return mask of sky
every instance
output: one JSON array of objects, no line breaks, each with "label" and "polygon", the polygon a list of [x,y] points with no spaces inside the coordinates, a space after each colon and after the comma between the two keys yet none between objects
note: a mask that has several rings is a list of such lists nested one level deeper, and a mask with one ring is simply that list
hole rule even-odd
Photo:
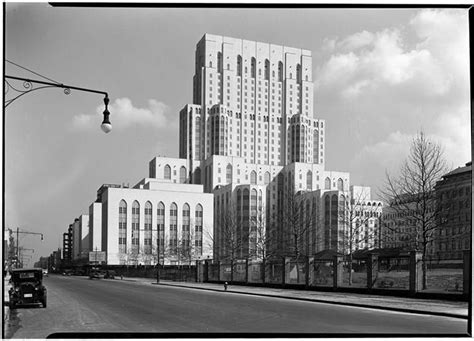
[{"label": "sky", "polygon": [[[62,246],[62,235],[75,218],[88,212],[89,205],[95,200],[97,190],[103,183],[134,184],[148,175],[148,162],[156,156],[178,157],[178,115],[181,108],[192,101],[195,45],[207,33],[312,50],[315,107],[313,116],[326,120],[326,170],[350,171],[352,184],[371,186],[374,198],[383,184],[386,170],[395,174],[408,152],[411,139],[421,130],[430,138],[443,146],[448,164],[454,169],[471,160],[468,13],[466,9],[306,9],[286,8],[272,9],[154,8],[54,8],[44,3],[7,3],[4,42],[6,59],[64,84],[109,92],[111,101],[109,107],[113,129],[108,135],[100,131],[104,99],[100,95],[74,91],[67,96],[59,89],[46,89],[30,93],[13,102],[5,111],[5,228],[44,233],[44,241],[33,235],[20,235],[20,246],[34,249],[32,263]],[[6,62],[5,75],[39,79],[37,76]]]}]

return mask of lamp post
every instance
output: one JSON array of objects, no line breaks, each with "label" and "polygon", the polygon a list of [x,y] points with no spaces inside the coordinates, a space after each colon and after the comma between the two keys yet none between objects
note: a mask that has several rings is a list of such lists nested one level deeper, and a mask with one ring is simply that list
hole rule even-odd
[{"label": "lamp post", "polygon": [[[67,85],[60,83],[47,82],[45,81],[5,75],[4,80],[6,92],[10,89],[14,91],[19,94],[9,99],[5,98],[4,107],[7,107],[16,100],[24,95],[37,90],[48,88],[60,88],[64,89],[64,94],[69,95],[72,90],[74,90],[92,93],[100,94],[104,95],[104,101],[105,109],[103,112],[103,121],[101,125],[101,129],[106,133],[108,133],[112,130],[112,126],[109,119],[110,111],[109,113],[108,108],[109,100],[108,93],[103,91],[86,88]],[[23,82],[23,86],[24,90],[18,88],[13,86],[9,80],[14,80]],[[36,84],[41,86],[35,87]]]}]

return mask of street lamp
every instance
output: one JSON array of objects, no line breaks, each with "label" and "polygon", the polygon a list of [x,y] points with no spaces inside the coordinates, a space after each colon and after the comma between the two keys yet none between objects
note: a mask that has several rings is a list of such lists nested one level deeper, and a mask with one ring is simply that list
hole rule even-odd
[{"label": "street lamp", "polygon": [[[6,75],[4,76],[5,90],[5,95],[10,89],[14,91],[17,95],[12,98],[8,99],[5,98],[4,106],[5,108],[13,102],[24,95],[37,90],[48,88],[60,88],[64,89],[64,94],[69,95],[72,90],[76,90],[86,92],[101,94],[105,96],[104,99],[105,109],[103,113],[104,118],[100,128],[106,133],[108,133],[112,130],[112,126],[109,119],[110,112],[108,110],[109,97],[107,92],[91,89],[73,86],[66,85],[61,83],[56,83],[37,80]],[[22,82],[24,90],[14,86],[9,80],[23,81]],[[41,86],[35,87],[36,84]]]}]

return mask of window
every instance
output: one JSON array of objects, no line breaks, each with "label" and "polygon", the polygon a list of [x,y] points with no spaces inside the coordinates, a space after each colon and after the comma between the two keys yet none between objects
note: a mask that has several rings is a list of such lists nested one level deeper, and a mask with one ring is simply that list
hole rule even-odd
[{"label": "window", "polygon": [[144,248],[145,254],[151,254],[152,252],[152,205],[148,200],[145,205],[144,228],[144,243],[145,247]]},{"label": "window", "polygon": [[186,169],[183,165],[180,169],[180,174],[179,183],[186,183]]},{"label": "window", "polygon": [[309,169],[306,176],[306,189],[309,191],[313,190],[312,189],[312,173]]},{"label": "window", "polygon": [[264,177],[264,184],[269,184],[270,182],[270,174],[267,170],[267,172],[265,172]]},{"label": "window", "polygon": [[326,190],[331,189],[331,182],[329,177],[328,176],[325,180],[325,188]]},{"label": "window", "polygon": [[255,171],[252,171],[250,175],[250,183],[252,184],[256,184],[257,182],[257,175]]},{"label": "window", "polygon": [[177,209],[177,205],[173,202],[170,206],[170,235],[169,242],[170,250],[172,254],[176,254],[177,250],[177,213],[178,215]]},{"label": "window", "polygon": [[337,181],[337,188],[339,191],[343,191],[344,189],[344,184],[342,179],[340,177]]},{"label": "window", "polygon": [[228,164],[226,168],[226,183],[228,184],[232,182],[232,165],[230,164]]},{"label": "window", "polygon": [[138,253],[139,249],[139,232],[140,210],[140,206],[138,202],[134,200],[132,207],[132,250],[137,253]]},{"label": "window", "polygon": [[157,220],[158,240],[158,244],[160,248],[160,253],[161,255],[164,251],[164,238],[165,240],[164,232],[165,212],[165,207],[163,203],[159,202],[157,209]]},{"label": "window", "polygon": [[195,212],[195,254],[198,255],[202,255],[202,250],[203,230],[202,228],[203,224],[203,209],[202,207],[199,203],[196,207]]},{"label": "window", "polygon": [[164,179],[171,179],[171,167],[169,165],[165,165],[164,170]]},{"label": "window", "polygon": [[127,252],[126,246],[127,242],[127,205],[125,201],[121,199],[119,206],[119,253],[123,253],[122,254]]}]

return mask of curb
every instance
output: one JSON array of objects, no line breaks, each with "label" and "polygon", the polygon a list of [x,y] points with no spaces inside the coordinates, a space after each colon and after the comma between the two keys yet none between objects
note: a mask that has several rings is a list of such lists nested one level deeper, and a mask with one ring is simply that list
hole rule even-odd
[{"label": "curb", "polygon": [[151,284],[155,285],[159,285],[175,287],[179,287],[200,290],[204,290],[218,292],[228,292],[232,293],[266,297],[279,298],[293,300],[313,302],[330,304],[374,309],[392,311],[415,314],[424,315],[429,315],[446,317],[466,319],[469,319],[468,315],[463,315],[459,314],[442,312],[424,311],[406,308],[388,307],[366,304],[357,303],[341,302],[330,301],[318,299],[297,297],[285,296],[274,295],[270,294],[263,294],[229,290],[225,291],[220,289],[205,288],[201,288],[192,286],[161,283],[152,282]]}]

